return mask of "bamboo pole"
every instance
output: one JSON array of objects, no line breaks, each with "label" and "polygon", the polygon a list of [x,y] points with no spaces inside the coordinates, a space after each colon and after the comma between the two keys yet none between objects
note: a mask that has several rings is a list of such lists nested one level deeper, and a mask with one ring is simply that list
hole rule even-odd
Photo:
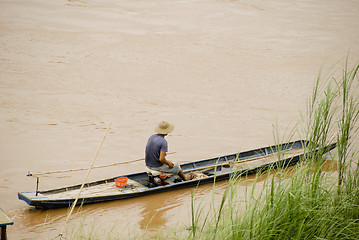
[{"label": "bamboo pole", "polygon": [[80,189],[77,197],[73,203],[73,204],[69,213],[66,219],[65,223],[61,232],[59,235],[60,236],[62,236],[67,224],[74,209],[80,196],[82,190],[85,184],[86,183],[90,172],[96,159],[99,152],[106,137],[110,128],[111,124],[112,123],[110,123],[102,140],[99,146],[91,163],[89,167],[86,175]]},{"label": "bamboo pole", "polygon": [[[62,170],[43,172],[31,173],[30,170],[27,174],[27,176],[36,176],[52,174],[61,173],[71,172],[88,170],[88,168],[80,168],[78,169],[74,169]],[[140,159],[131,160],[123,162],[114,163],[105,165],[93,166],[92,169],[94,169],[108,167],[122,164],[126,164],[141,161],[145,160],[145,158],[138,158]],[[169,152],[171,153],[167,153],[167,155],[174,154],[177,152]]]}]

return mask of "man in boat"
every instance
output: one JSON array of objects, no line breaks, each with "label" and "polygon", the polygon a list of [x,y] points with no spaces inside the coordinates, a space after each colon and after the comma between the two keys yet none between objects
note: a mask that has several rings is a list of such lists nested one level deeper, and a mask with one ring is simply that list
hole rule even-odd
[{"label": "man in boat", "polygon": [[174,163],[166,159],[166,154],[168,150],[168,144],[165,137],[174,130],[174,125],[166,121],[162,121],[155,129],[156,134],[152,135],[148,140],[146,147],[145,154],[145,161],[147,168],[151,169],[151,170],[179,175],[183,181],[187,180],[185,175],[181,169],[178,163]]}]

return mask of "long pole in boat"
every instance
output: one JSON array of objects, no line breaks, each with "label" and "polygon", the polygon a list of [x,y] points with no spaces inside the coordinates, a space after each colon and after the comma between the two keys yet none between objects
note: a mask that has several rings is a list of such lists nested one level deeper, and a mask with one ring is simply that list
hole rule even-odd
[{"label": "long pole in boat", "polygon": [[111,124],[112,123],[110,123],[102,140],[99,146],[91,163],[89,167],[86,175],[79,191],[78,195],[73,203],[70,211],[66,219],[65,223],[61,232],[59,235],[60,236],[62,236],[67,224],[74,209],[80,196],[82,190],[85,184],[86,183],[90,172],[96,159],[99,152],[106,137],[110,128]]}]

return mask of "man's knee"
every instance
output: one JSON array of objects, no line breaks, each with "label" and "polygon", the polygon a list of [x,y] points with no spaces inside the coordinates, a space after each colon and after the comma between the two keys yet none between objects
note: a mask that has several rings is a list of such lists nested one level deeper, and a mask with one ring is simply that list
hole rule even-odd
[{"label": "man's knee", "polygon": [[179,173],[181,169],[178,163],[174,163],[173,171],[176,175],[177,174]]}]

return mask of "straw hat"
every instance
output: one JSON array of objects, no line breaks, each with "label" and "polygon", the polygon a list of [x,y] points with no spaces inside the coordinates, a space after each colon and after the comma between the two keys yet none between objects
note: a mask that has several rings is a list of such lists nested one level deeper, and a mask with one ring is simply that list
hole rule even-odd
[{"label": "straw hat", "polygon": [[155,132],[159,133],[160,134],[167,134],[173,131],[174,129],[174,125],[166,121],[161,121],[163,122],[160,122],[158,126],[155,128]]}]

